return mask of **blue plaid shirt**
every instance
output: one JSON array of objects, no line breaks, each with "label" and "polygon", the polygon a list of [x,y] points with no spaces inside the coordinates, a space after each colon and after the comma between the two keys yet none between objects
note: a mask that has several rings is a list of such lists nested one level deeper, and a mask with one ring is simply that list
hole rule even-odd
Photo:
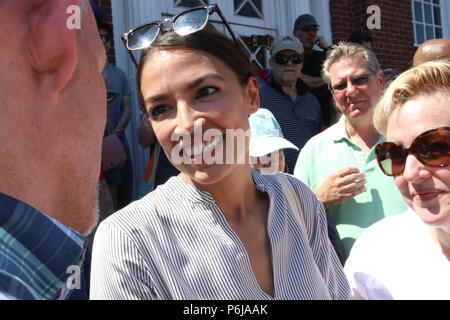
[{"label": "blue plaid shirt", "polygon": [[65,283],[73,281],[74,270],[82,265],[85,249],[85,237],[75,231],[20,201],[4,194],[0,193],[0,299],[67,299],[72,292],[72,286]]}]

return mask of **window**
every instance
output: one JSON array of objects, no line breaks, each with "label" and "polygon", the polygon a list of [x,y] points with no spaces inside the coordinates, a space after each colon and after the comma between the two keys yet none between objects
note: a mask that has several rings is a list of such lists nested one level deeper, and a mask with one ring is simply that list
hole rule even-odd
[{"label": "window", "polygon": [[429,39],[442,38],[443,34],[442,28],[441,11],[441,7],[440,0],[412,0],[413,25],[413,29],[415,44],[417,46]]},{"label": "window", "polygon": [[262,0],[234,0],[234,10],[236,15],[241,16],[255,18],[264,19],[263,11]]},{"label": "window", "polygon": [[199,6],[208,5],[209,4],[209,0],[174,0],[175,6],[182,7],[195,7]]}]

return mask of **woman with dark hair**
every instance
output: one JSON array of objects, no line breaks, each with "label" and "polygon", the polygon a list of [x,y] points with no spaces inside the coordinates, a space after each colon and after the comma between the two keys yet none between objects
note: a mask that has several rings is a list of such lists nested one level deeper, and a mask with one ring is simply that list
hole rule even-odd
[{"label": "woman with dark hair", "polygon": [[[240,47],[221,33],[198,29],[187,35],[181,35],[174,17],[174,30],[152,36],[151,45],[146,46],[140,61],[137,79],[139,93],[155,135],[168,158],[181,173],[142,198],[102,222],[97,232],[94,246],[91,297],[97,299],[345,299],[349,296],[349,289],[338,260],[328,240],[324,209],[314,193],[298,180],[286,175],[264,175],[258,170],[252,170],[249,163],[249,127],[248,116],[259,108],[258,83],[251,66]],[[131,31],[128,36],[149,36],[151,27],[143,26],[144,30]],[[128,39],[128,48],[134,49],[138,39]],[[289,188],[294,196],[284,196],[283,189]]]}]

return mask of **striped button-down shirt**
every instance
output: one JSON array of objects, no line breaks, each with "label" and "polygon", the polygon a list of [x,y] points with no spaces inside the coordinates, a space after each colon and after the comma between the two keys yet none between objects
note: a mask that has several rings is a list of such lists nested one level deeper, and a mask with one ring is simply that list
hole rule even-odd
[{"label": "striped button-down shirt", "polygon": [[268,194],[270,203],[267,225],[271,248],[275,296],[270,296],[260,288],[253,272],[247,251],[210,194],[190,186],[177,177],[173,177],[153,192],[103,221],[97,231],[94,243],[91,279],[91,299],[176,299],[185,300],[208,299],[228,300],[239,299],[346,299],[349,295],[349,287],[341,266],[327,236],[325,213],[322,205],[313,192],[297,179],[289,177],[300,200],[308,231],[306,235],[290,209],[279,182],[272,176],[263,175],[257,170],[251,170],[257,189]]},{"label": "striped button-down shirt", "polygon": [[35,209],[16,199],[0,193],[0,299],[66,299],[76,287],[76,279],[74,279],[73,286],[67,286],[65,282],[72,280],[71,276],[76,276],[83,259],[85,237]]}]

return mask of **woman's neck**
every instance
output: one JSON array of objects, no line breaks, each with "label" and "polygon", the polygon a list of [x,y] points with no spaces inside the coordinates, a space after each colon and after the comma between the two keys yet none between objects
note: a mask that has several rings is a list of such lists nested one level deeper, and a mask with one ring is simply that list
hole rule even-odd
[{"label": "woman's neck", "polygon": [[[234,171],[217,183],[209,185],[205,185],[199,184],[192,180],[187,182],[199,189],[210,193],[216,203],[220,208],[228,220],[237,221],[245,220],[252,210],[260,196],[253,180],[250,167],[247,165],[237,165]],[[186,181],[186,177],[181,179]]]},{"label": "woman's neck", "polygon": [[450,261],[450,234],[449,234],[443,230],[438,228],[430,228],[430,232],[435,243],[442,251],[445,257]]}]

